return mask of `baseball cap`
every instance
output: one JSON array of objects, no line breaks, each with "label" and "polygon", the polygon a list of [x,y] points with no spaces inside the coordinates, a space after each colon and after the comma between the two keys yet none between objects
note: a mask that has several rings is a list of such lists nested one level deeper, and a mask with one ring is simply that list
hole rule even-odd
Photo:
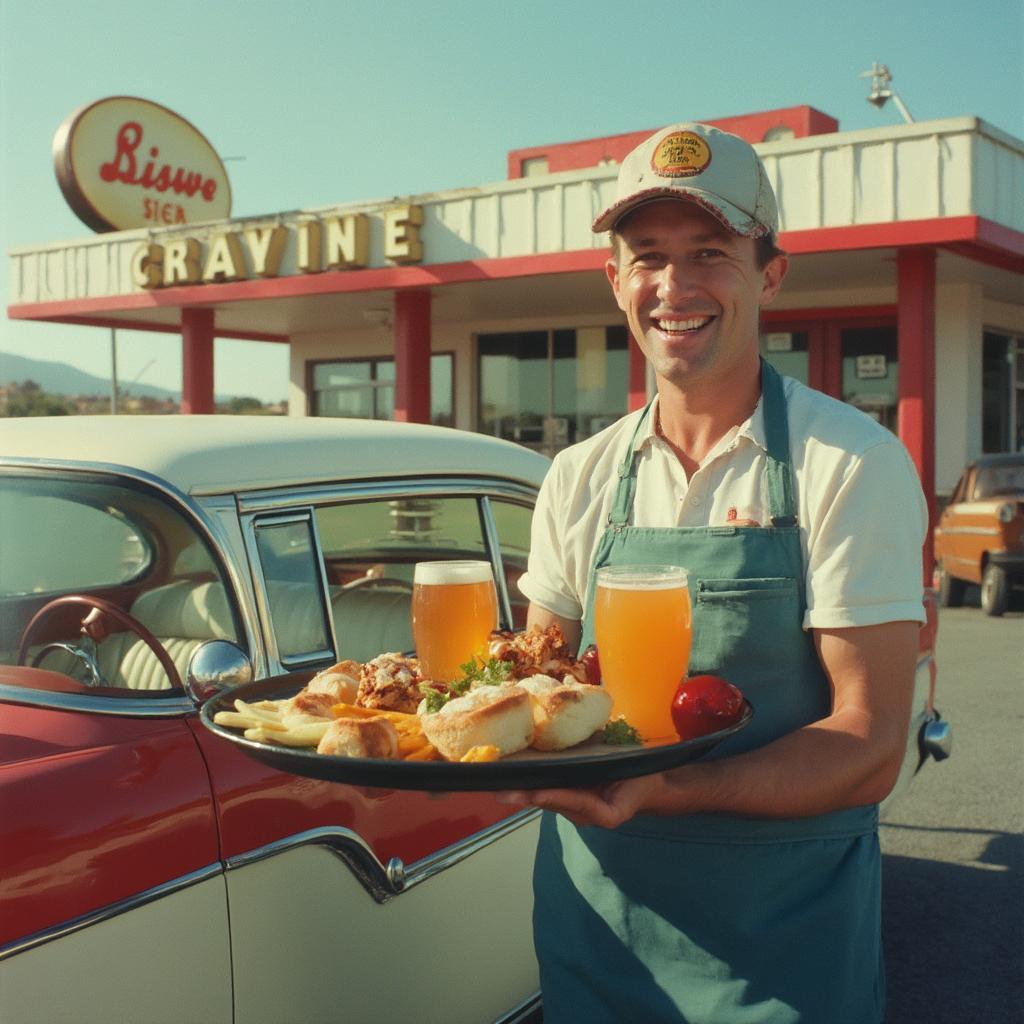
[{"label": "baseball cap", "polygon": [[759,157],[749,143],[735,135],[702,123],[681,123],[664,128],[648,138],[627,155],[620,166],[615,201],[596,218],[592,227],[594,233],[610,230],[624,216],[642,203],[665,198],[677,198],[693,201],[714,215],[729,229],[742,236],[754,238],[778,231],[778,211],[775,195]]}]

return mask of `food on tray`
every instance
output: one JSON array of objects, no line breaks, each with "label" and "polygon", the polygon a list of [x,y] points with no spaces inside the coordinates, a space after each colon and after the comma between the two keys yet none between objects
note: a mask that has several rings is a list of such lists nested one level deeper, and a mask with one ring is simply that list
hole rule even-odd
[{"label": "food on tray", "polygon": [[472,748],[459,760],[464,763],[474,763],[489,762],[497,760],[501,757],[501,752],[498,747],[491,745],[485,745]]},{"label": "food on tray", "polygon": [[612,703],[610,695],[600,687],[578,682],[568,675],[562,683],[550,676],[537,674],[520,681],[518,685],[527,691],[532,698],[533,736],[531,744],[536,749],[548,751],[563,750],[585,741],[607,723]]},{"label": "food on tray", "polygon": [[394,758],[398,756],[399,746],[399,735],[394,725],[384,716],[368,718],[337,718],[329,724],[316,749],[318,753],[337,756],[383,758]]},{"label": "food on tray", "polygon": [[282,702],[280,716],[283,723],[289,726],[316,722],[322,720],[330,721],[333,717],[331,709],[341,699],[329,693],[321,692],[311,692],[308,687],[294,697],[287,701]]},{"label": "food on tray", "polygon": [[582,683],[592,682],[587,665],[574,657],[559,625],[552,625],[544,629],[536,627],[526,632],[493,631],[489,645],[489,657],[510,663],[512,680],[517,680],[540,674],[561,678],[569,674]]},{"label": "food on tray", "polygon": [[313,747],[318,744],[331,722],[327,717],[311,721],[285,722],[284,718],[291,701],[263,701],[251,704],[236,699],[234,703],[235,711],[220,711],[214,717],[215,724],[244,730],[244,738],[261,742],[273,742],[288,746]]},{"label": "food on tray", "polygon": [[579,659],[587,675],[586,681],[593,685],[600,685],[602,681],[598,650],[595,644],[589,644]]},{"label": "food on tray", "polygon": [[423,679],[420,673],[417,659],[407,657],[399,653],[384,653],[361,666],[356,703],[364,707],[412,713],[416,711],[422,697],[419,686]]},{"label": "food on tray", "polygon": [[744,706],[744,697],[738,688],[718,676],[705,674],[692,677],[680,685],[672,702],[671,711],[673,721],[680,739],[687,740],[717,732],[734,724],[742,717]]},{"label": "food on tray", "polygon": [[[449,683],[423,678],[418,659],[395,652],[385,653],[362,665],[348,659],[320,672],[293,698],[248,704],[235,700],[235,711],[219,711],[213,723],[243,730],[246,739],[312,749],[334,756],[487,762],[530,748],[547,752],[566,750],[601,732],[608,723],[612,700],[605,690],[589,681],[596,662],[574,659],[558,625],[523,633],[493,632],[488,659],[476,658],[462,666],[462,677]],[[630,742],[636,731],[621,723],[629,735],[613,730],[609,742]]]},{"label": "food on tray", "polygon": [[338,701],[353,703],[357,697],[361,672],[363,667],[358,661],[344,660],[334,666],[319,673],[310,682],[306,688],[311,693],[329,693]]},{"label": "food on tray", "polygon": [[522,687],[515,685],[483,685],[445,703],[438,711],[423,713],[420,717],[425,735],[447,760],[458,761],[476,746],[495,746],[506,756],[529,747],[534,733],[533,716],[530,695]]}]

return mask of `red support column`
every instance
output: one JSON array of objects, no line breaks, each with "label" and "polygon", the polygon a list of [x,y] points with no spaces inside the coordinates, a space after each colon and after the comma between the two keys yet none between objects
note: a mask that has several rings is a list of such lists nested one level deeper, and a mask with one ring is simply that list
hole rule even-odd
[{"label": "red support column", "polygon": [[629,372],[628,379],[628,410],[633,411],[645,406],[647,402],[647,361],[642,351],[634,338],[629,334],[628,339]]},{"label": "red support column", "polygon": [[898,250],[897,263],[898,291],[898,346],[899,380],[898,432],[917,468],[928,507],[929,527],[924,550],[924,583],[931,586],[934,561],[932,530],[935,520],[935,319],[936,253],[932,248],[908,248]]},{"label": "red support column", "polygon": [[404,422],[430,423],[431,294],[426,291],[397,291],[394,296],[395,396],[394,420]]},{"label": "red support column", "polygon": [[824,340],[823,357],[823,390],[825,394],[843,401],[842,366],[842,341],[840,324],[833,320],[825,322],[823,333]]},{"label": "red support column", "polygon": [[181,412],[185,414],[214,413],[214,310],[210,308],[183,308],[181,323],[183,363]]}]

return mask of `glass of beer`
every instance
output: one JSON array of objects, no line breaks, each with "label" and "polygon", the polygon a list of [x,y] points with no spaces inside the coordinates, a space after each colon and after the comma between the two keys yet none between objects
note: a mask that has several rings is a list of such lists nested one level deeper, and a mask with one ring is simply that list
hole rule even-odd
[{"label": "glass of beer", "polygon": [[692,640],[691,610],[685,569],[674,566],[648,566],[624,565],[598,568],[594,608],[594,627],[603,684],[613,699],[612,717],[623,716],[645,741],[660,742],[677,739],[670,708],[677,688],[686,676]]},{"label": "glass of beer", "polygon": [[497,627],[497,599],[491,564],[486,561],[434,561],[417,563],[415,567],[412,606],[413,633],[421,672],[425,678],[448,682],[462,677],[460,666],[479,655],[486,661],[489,633]]}]

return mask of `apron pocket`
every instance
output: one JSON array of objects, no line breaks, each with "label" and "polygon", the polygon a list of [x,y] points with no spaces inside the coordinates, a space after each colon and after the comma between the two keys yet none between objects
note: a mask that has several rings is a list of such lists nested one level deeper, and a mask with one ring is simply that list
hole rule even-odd
[{"label": "apron pocket", "polygon": [[801,667],[801,656],[792,648],[803,645],[799,589],[797,579],[784,577],[698,579],[694,595],[694,640],[690,666],[690,673],[713,672],[732,680],[734,667],[757,665],[771,666],[785,675]]}]

